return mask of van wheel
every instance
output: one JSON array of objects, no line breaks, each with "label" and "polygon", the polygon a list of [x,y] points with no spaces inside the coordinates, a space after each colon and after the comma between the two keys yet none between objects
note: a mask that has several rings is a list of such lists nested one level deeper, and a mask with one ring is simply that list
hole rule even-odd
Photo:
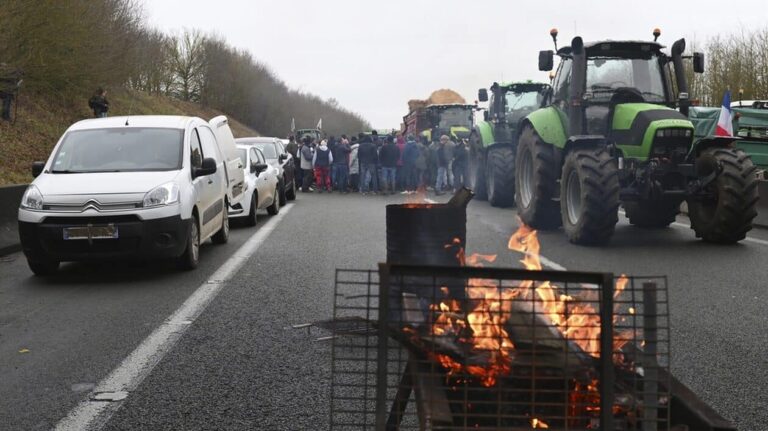
[{"label": "van wheel", "polygon": [[181,269],[190,270],[197,268],[199,261],[200,235],[197,216],[193,214],[190,222],[190,226],[188,232],[187,245],[184,252],[178,259],[178,265]]},{"label": "van wheel", "polygon": [[287,204],[287,194],[285,189],[285,185],[283,181],[279,181],[278,186],[278,192],[280,201],[280,205],[284,205]]},{"label": "van wheel", "polygon": [[60,263],[59,261],[42,259],[43,260],[34,260],[28,258],[27,261],[29,267],[33,273],[37,276],[46,276],[55,274],[58,270]]},{"label": "van wheel", "polygon": [[222,225],[220,229],[212,238],[212,242],[215,244],[224,244],[228,242],[229,234],[229,227],[228,206],[226,202],[224,203],[223,218]]},{"label": "van wheel", "polygon": [[269,207],[267,207],[268,214],[272,215],[276,215],[279,213],[280,207],[280,200],[279,191],[277,188],[275,191],[273,202]]},{"label": "van wheel", "polygon": [[258,201],[257,194],[254,192],[251,198],[250,209],[249,213],[246,219],[246,225],[251,227],[257,225],[257,207]]}]

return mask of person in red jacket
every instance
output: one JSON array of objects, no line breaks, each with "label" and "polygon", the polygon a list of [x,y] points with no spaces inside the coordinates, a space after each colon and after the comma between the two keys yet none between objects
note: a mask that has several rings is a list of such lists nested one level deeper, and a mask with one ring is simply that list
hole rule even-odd
[{"label": "person in red jacket", "polygon": [[332,191],[332,187],[330,173],[330,167],[333,162],[333,154],[328,148],[326,140],[322,140],[320,144],[315,151],[313,159],[314,172],[316,181],[318,188],[318,192],[322,193],[325,188],[329,193]]}]

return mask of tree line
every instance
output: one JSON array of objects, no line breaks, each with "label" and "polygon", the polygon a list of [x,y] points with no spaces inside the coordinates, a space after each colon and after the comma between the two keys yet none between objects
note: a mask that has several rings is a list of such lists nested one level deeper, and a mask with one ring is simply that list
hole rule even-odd
[{"label": "tree line", "polygon": [[743,90],[743,100],[768,99],[768,27],[751,31],[743,30],[739,32],[725,35],[718,35],[710,38],[700,47],[695,46],[689,51],[701,50],[705,55],[706,66],[704,74],[695,75],[688,69],[688,74],[692,96],[700,101],[702,106],[719,106],[726,91],[730,89],[732,101],[737,101],[739,97],[739,90]]},{"label": "tree line", "polygon": [[85,99],[99,86],[110,88],[118,87],[195,102],[225,112],[265,135],[284,136],[289,133],[293,117],[298,128],[314,127],[322,117],[325,131],[331,134],[354,133],[370,129],[370,125],[359,115],[341,107],[334,99],[324,100],[320,97],[291,89],[268,68],[246,51],[233,47],[220,37],[207,35],[190,28],[175,36],[147,26],[138,0],[2,0],[0,11],[0,61],[21,69],[24,74],[24,88],[64,101]]}]

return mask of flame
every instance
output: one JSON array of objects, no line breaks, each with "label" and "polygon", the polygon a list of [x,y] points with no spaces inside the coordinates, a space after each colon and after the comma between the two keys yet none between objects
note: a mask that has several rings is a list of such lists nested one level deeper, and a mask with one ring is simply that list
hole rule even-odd
[{"label": "flame", "polygon": [[531,425],[532,429],[547,429],[550,427],[543,420],[536,418],[532,418],[531,421]]}]

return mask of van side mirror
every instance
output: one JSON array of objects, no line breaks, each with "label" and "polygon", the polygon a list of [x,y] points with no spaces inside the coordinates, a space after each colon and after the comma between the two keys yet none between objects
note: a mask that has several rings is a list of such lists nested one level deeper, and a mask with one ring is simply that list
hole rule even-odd
[{"label": "van side mirror", "polygon": [[197,168],[193,168],[193,178],[211,175],[217,172],[217,167],[216,160],[212,158],[204,158],[202,162],[201,167]]},{"label": "van side mirror", "polygon": [[539,52],[538,67],[540,71],[550,71],[553,69],[554,57],[554,52],[551,50],[548,50]]},{"label": "van side mirror", "polygon": [[704,55],[704,53],[700,52],[694,52],[693,55],[693,69],[695,73],[703,73],[705,69],[704,60],[705,60]]},{"label": "van side mirror", "polygon": [[253,163],[251,166],[251,172],[254,173],[259,174],[267,169],[268,165],[266,164]]},{"label": "van side mirror", "polygon": [[478,90],[478,100],[481,102],[486,102],[489,100],[488,93],[487,89],[483,88]]},{"label": "van side mirror", "polygon": [[34,161],[31,169],[33,177],[36,177],[40,175],[43,171],[45,166],[45,162],[39,161]]}]

